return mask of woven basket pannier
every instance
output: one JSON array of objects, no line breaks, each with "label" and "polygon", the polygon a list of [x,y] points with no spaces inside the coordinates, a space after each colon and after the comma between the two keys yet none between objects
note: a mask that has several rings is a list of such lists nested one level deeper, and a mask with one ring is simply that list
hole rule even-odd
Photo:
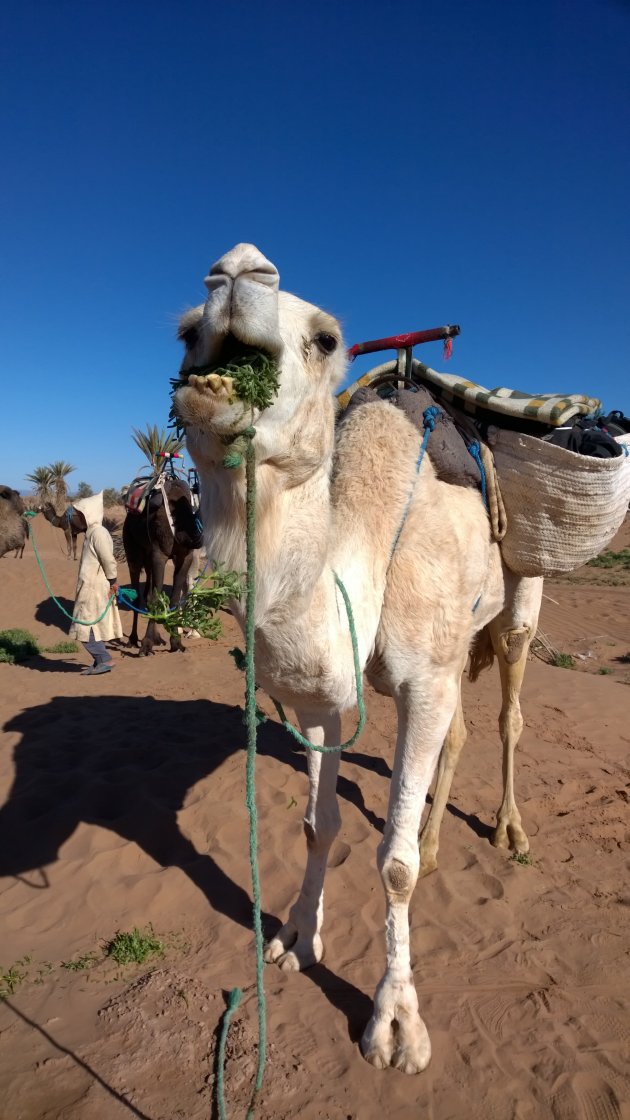
[{"label": "woven basket pannier", "polygon": [[525,576],[550,576],[573,571],[597,555],[608,545],[623,522],[630,502],[630,436],[620,437],[618,441],[625,448],[622,456],[605,459],[581,455],[535,437],[499,428],[490,428],[488,438],[507,515],[507,530],[501,544],[504,562],[516,573]]}]

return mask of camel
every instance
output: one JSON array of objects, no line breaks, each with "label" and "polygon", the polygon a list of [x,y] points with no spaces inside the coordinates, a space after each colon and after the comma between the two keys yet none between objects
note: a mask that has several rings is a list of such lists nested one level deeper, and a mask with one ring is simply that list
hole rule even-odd
[{"label": "camel", "polygon": [[5,485],[0,485],[0,557],[13,550],[16,558],[22,558],[26,542],[28,538],[28,527],[24,517],[25,507],[19,492]]},{"label": "camel", "polygon": [[[505,569],[479,492],[439,481],[428,454],[417,471],[420,436],[404,414],[386,401],[364,404],[336,428],[334,395],[347,362],[339,322],[328,313],[279,289],[279,273],[255,246],[240,243],[217,262],[206,279],[208,300],[182,317],[179,334],[186,347],[173,406],[186,431],[188,449],[200,475],[206,554],[230,569],[245,570],[244,469],[222,467],[226,446],[247,424],[254,423],[257,484],[257,553],[255,633],[256,680],[269,694],[295,710],[304,735],[315,747],[341,743],[341,713],[356,705],[356,686],[348,618],[334,575],[343,581],[353,609],[361,665],[369,682],[394,698],[399,720],[387,820],[376,858],[386,897],[386,965],[361,1042],[362,1055],[376,1068],[394,1067],[413,1075],[430,1062],[430,1040],[421,1016],[410,963],[409,904],[420,871],[419,829],[427,792],[439,757],[436,797],[422,839],[422,862],[436,862],[437,833],[457,755],[465,738],[459,686],[469,650],[477,636],[475,672],[490,659],[490,646],[499,659],[503,696],[500,724],[504,755],[504,795],[497,816],[494,844],[523,852],[529,848],[513,792],[513,756],[522,725],[519,694],[529,643],[536,629],[543,580],[520,580]],[[335,786],[340,755],[309,750],[308,759],[309,796],[304,819],[307,852],[304,882],[284,924],[266,947],[265,958],[286,970],[306,969],[322,959],[323,890],[328,853],[341,824]],[[215,375],[223,356],[240,348],[261,347],[276,359],[280,371],[279,392],[271,406],[259,413],[233,398],[232,382]],[[244,623],[244,601],[232,605],[241,627]]]},{"label": "camel", "polygon": [[85,530],[78,528],[73,519],[68,517],[67,510],[59,515],[51,502],[47,501],[43,505],[39,506],[39,512],[43,513],[46,520],[55,527],[62,529],[66,540],[68,559],[77,559],[77,536]]},{"label": "camel", "polygon": [[[153,490],[143,512],[128,511],[123,526],[123,543],[129,569],[131,584],[137,595],[137,604],[140,608],[150,602],[152,592],[162,592],[166,564],[169,559],[173,561],[174,573],[170,607],[177,606],[188,588],[188,575],[201,542],[200,528],[191,506],[189,488],[184,481],[175,477],[163,479],[174,531],[164,506],[162,490]],[[154,645],[163,643],[154,620],[150,620],[142,643],[138,637],[138,614],[134,610],[129,645],[140,649],[140,656],[147,656],[153,653]],[[180,634],[171,634],[170,647],[172,653],[185,650]],[[145,594],[141,596],[140,580],[143,570],[146,574]]]}]

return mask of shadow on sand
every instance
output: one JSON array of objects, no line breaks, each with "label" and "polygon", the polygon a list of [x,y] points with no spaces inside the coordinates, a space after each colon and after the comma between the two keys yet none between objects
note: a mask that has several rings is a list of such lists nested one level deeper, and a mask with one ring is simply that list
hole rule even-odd
[{"label": "shadow on sand", "polygon": [[[251,901],[248,893],[225,874],[209,853],[201,853],[180,831],[176,818],[189,788],[212,773],[245,742],[241,708],[201,700],[181,701],[157,700],[150,697],[56,697],[9,720],[4,729],[22,736],[15,750],[15,780],[6,802],[0,809],[0,875],[13,876],[34,889],[48,890],[46,867],[56,860],[60,849],[81,822],[104,826],[138,845],[161,866],[180,868],[203,893],[214,910],[251,929]],[[371,1013],[371,999],[320,964],[304,973],[347,1018],[350,1036],[356,1040]],[[278,725],[270,722],[259,728],[259,754],[272,756],[297,771],[306,772],[305,756]],[[338,794],[358,807],[374,825],[381,821],[366,809],[361,792],[353,781],[341,776]],[[265,935],[271,936],[280,924],[274,916],[263,913]],[[380,768],[383,763],[364,754],[360,761]]]}]

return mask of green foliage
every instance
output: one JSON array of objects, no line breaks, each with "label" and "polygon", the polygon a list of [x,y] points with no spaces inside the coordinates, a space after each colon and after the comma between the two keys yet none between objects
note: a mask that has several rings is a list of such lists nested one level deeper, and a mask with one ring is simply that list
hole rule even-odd
[{"label": "green foliage", "polygon": [[598,669],[598,675],[611,675],[613,672],[612,668],[603,666]]},{"label": "green foliage", "polygon": [[0,662],[12,664],[23,661],[39,653],[39,645],[34,636],[27,631],[20,629],[9,629],[0,632]]},{"label": "green foliage", "polygon": [[90,484],[84,481],[80,481],[77,488],[74,498],[79,499],[85,498],[93,496],[94,492]]},{"label": "green foliage", "polygon": [[104,508],[109,508],[120,505],[124,505],[124,499],[120,491],[112,487],[108,487],[103,490],[103,500]]},{"label": "green foliage", "polygon": [[51,463],[49,467],[51,478],[51,482],[55,489],[56,498],[60,501],[65,500],[68,494],[66,480],[69,474],[77,470],[74,466],[62,460]]},{"label": "green foliage", "polygon": [[226,606],[230,600],[240,598],[244,590],[244,577],[236,572],[227,572],[217,569],[195,585],[181,605],[171,611],[168,596],[165,592],[153,593],[148,605],[150,617],[164,626],[168,633],[175,634],[178,628],[196,630],[202,637],[215,640],[221,635],[221,622],[215,615],[217,611]]},{"label": "green foliage", "polygon": [[[188,378],[192,375],[204,376],[211,373],[215,373],[222,377],[231,377],[233,381],[233,392],[235,398],[261,411],[269,407],[278,391],[279,385],[279,372],[276,361],[267,353],[261,350],[244,346],[241,354],[234,357],[226,363],[191,368],[180,373],[179,377],[171,381],[173,395],[180,388],[188,384]],[[177,428],[178,419],[173,407],[170,414]]]},{"label": "green foliage", "polygon": [[558,652],[553,658],[551,664],[557,667],[568,669],[573,669],[575,666],[574,658],[568,653]]},{"label": "green foliage", "polygon": [[52,476],[50,467],[46,466],[39,466],[34,469],[33,472],[25,476],[26,480],[32,483],[35,489],[35,495],[43,501],[47,501],[51,498]]},{"label": "green foliage", "polygon": [[173,454],[181,449],[184,443],[183,438],[164,429],[158,429],[156,425],[148,425],[145,432],[134,428],[132,432],[132,439],[156,471],[159,467],[161,453]]},{"label": "green foliage", "polygon": [[[14,965],[6,969],[0,967],[0,1000],[4,1000],[13,995],[18,987],[26,977],[27,973],[21,971]],[[23,962],[17,962],[18,965]]]},{"label": "green foliage", "polygon": [[44,652],[53,653],[73,653],[78,651],[79,647],[77,643],[73,641],[61,641],[50,647],[45,647]]},{"label": "green foliage", "polygon": [[131,932],[117,932],[113,939],[105,946],[105,955],[112,958],[118,964],[123,965],[133,963],[142,963],[149,957],[153,955],[164,955],[164,943],[154,936],[152,926],[144,932],[135,927]]},{"label": "green foliage", "polygon": [[620,567],[626,570],[630,570],[630,548],[625,548],[617,552],[610,550],[606,550],[599,555],[588,562],[588,565],[603,568],[607,568]]},{"label": "green foliage", "polygon": [[101,959],[98,953],[90,952],[77,958],[68,961],[62,962],[61,967],[72,972],[88,970]]},{"label": "green foliage", "polygon": [[533,865],[533,860],[530,854],[526,853],[514,852],[512,857],[512,861],[517,863],[523,866],[529,866]]}]

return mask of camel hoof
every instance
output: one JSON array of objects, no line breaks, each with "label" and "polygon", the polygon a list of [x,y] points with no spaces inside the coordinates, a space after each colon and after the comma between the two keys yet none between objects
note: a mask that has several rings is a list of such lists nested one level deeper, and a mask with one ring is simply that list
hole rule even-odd
[{"label": "camel hoof", "polygon": [[431,1056],[431,1045],[426,1027],[419,1015],[415,1014],[408,1020],[400,1019],[395,1023],[373,1017],[366,1028],[360,1043],[361,1051],[366,1061],[378,1069],[384,1069],[391,1066],[406,1074],[413,1075],[421,1072],[428,1066]]},{"label": "camel hoof", "polygon": [[499,822],[492,837],[492,842],[493,846],[507,850],[513,851],[517,854],[524,855],[528,853],[530,845],[527,836],[521,826],[520,822]]}]

